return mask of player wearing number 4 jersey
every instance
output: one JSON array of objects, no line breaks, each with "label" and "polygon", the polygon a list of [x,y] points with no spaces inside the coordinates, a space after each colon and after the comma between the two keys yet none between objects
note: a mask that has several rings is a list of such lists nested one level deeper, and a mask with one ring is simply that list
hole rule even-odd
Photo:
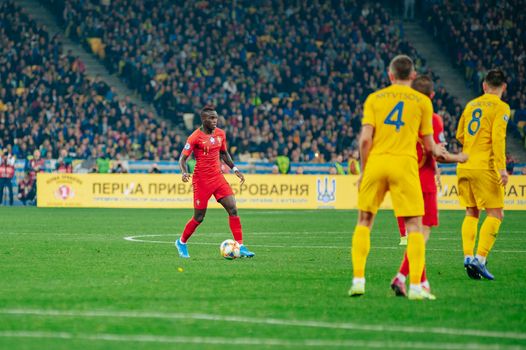
[{"label": "player wearing number 4 jersey", "polygon": [[204,219],[206,213],[208,202],[212,195],[227,210],[229,217],[229,224],[234,238],[240,245],[240,253],[242,257],[252,257],[256,255],[243,245],[242,230],[240,219],[237,214],[237,208],[232,189],[222,174],[220,167],[220,159],[233,170],[243,184],[244,180],[243,174],[235,167],[231,157],[227,150],[226,137],[224,130],[217,128],[218,115],[213,106],[206,105],[201,112],[202,126],[193,133],[188,139],[181,156],[180,161],[183,182],[188,182],[190,178],[187,167],[187,160],[193,151],[196,160],[196,164],[192,181],[194,196],[194,215],[187,223],[181,236],[175,243],[177,249],[181,258],[189,258],[187,246],[187,241]]},{"label": "player wearing number 4 jersey", "polygon": [[[459,165],[457,169],[458,186],[460,202],[466,209],[466,216],[462,225],[462,236],[464,256],[464,266],[469,277],[475,279],[483,278],[494,280],[493,276],[487,269],[486,259],[496,239],[503,218],[504,192],[503,186],[508,183],[508,175],[506,171],[505,152],[506,129],[510,114],[510,106],[501,100],[502,95],[506,88],[506,79],[502,70],[490,70],[484,80],[483,87],[485,94],[469,102],[466,107],[460,119],[457,132],[457,138],[463,145],[463,152],[469,155],[469,160],[464,164]],[[480,234],[476,256],[473,256],[477,232],[480,209],[486,209],[487,216],[480,229]]]},{"label": "player wearing number 4 jersey", "polygon": [[392,85],[369,95],[364,105],[364,113],[359,143],[363,172],[358,183],[359,189],[358,205],[359,209],[358,223],[353,234],[352,245],[353,280],[349,296],[359,296],[365,293],[365,266],[370,247],[370,233],[376,213],[388,190],[390,191],[394,210],[397,217],[403,217],[408,231],[408,244],[407,253],[410,270],[410,282],[409,299],[420,300],[428,298],[421,287],[420,280],[425,262],[425,243],[422,231],[422,217],[424,213],[424,206],[419,177],[416,146],[418,135],[422,135],[425,151],[437,156],[448,157],[444,147],[436,145],[433,139],[432,117],[433,111],[431,100],[423,94],[411,88],[411,82],[416,76],[412,60],[403,54],[391,60],[388,73]]}]

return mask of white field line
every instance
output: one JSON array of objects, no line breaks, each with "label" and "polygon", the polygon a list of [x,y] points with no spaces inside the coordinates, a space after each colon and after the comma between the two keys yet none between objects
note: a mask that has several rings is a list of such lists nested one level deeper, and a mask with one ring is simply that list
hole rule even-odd
[{"label": "white field line", "polygon": [[117,318],[150,319],[189,320],[196,320],[222,322],[279,326],[292,327],[300,327],[326,329],[334,329],[382,333],[388,332],[414,334],[436,334],[452,336],[473,337],[480,337],[501,339],[526,340],[526,333],[516,332],[489,331],[481,330],[440,327],[427,327],[386,325],[354,323],[329,322],[325,321],[297,320],[235,316],[227,316],[210,314],[192,313],[170,313],[151,311],[137,311],[129,310],[125,311],[111,310],[77,310],[35,309],[0,309],[0,314],[5,315],[26,315],[52,317],[74,317]]},{"label": "white field line", "polygon": [[103,341],[118,342],[166,343],[171,344],[197,344],[234,346],[245,345],[257,345],[287,347],[344,347],[377,348],[381,349],[388,348],[423,349],[436,349],[461,350],[466,349],[470,350],[523,349],[519,346],[504,346],[497,344],[467,343],[439,343],[435,342],[387,341],[345,340],[322,340],[316,339],[292,340],[265,338],[240,338],[168,336],[141,334],[126,335],[98,333],[100,334],[56,332],[28,331],[0,331],[0,337],[19,338],[29,338],[71,340]]},{"label": "white field line", "polygon": [[[177,236],[173,234],[152,234],[150,235],[140,235],[123,237],[123,239],[132,242],[162,244],[174,244]],[[349,249],[349,247],[344,245],[335,246],[333,245],[296,245],[274,244],[265,244],[261,245],[255,244],[250,244],[251,247],[274,248],[283,248],[306,249]],[[519,254],[526,253],[526,250],[511,250],[493,249],[492,252],[509,253],[515,253]],[[389,246],[374,246],[373,244],[372,249],[397,250],[401,249],[401,247],[397,245]],[[144,239],[140,238],[161,237],[165,236],[170,236],[174,237],[174,241],[163,241]],[[450,252],[461,251],[461,249],[443,248],[427,248],[428,251],[445,251]],[[219,243],[201,242],[192,242],[191,245],[216,245]]]}]

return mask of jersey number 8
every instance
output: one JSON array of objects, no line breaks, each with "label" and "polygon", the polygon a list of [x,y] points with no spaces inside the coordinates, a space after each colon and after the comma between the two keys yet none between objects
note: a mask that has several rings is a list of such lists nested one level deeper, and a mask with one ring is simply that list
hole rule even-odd
[{"label": "jersey number 8", "polygon": [[[482,111],[479,107],[473,111],[472,115],[472,119],[470,121],[468,125],[468,131],[471,136],[475,135],[478,131],[481,125],[481,121],[480,120],[482,116]],[[472,125],[475,124],[475,126]]]},{"label": "jersey number 8", "polygon": [[[403,101],[399,101],[395,106],[389,113],[384,121],[384,124],[389,125],[395,125],[396,127],[396,132],[400,131],[401,126],[405,125],[405,124],[402,120],[402,118],[404,103]],[[394,118],[396,114],[396,119],[394,119]]]}]

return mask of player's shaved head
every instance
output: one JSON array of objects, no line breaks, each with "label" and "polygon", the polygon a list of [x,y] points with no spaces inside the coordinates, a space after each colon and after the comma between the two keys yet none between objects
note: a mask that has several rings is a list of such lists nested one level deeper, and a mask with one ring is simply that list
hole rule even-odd
[{"label": "player's shaved head", "polygon": [[506,77],[504,73],[501,69],[491,69],[487,74],[484,80],[484,81],[489,87],[494,88],[499,88],[503,86],[506,82]]},{"label": "player's shaved head", "polygon": [[203,117],[203,115],[213,113],[215,112],[215,106],[211,104],[207,104],[202,108],[200,112],[200,116]]},{"label": "player's shaved head", "polygon": [[434,86],[432,79],[428,76],[424,75],[420,75],[412,81],[411,86],[412,88],[421,93],[429,97],[433,94]]},{"label": "player's shaved head", "polygon": [[393,74],[394,78],[398,80],[409,80],[412,72],[414,71],[413,61],[409,56],[405,55],[398,55],[392,59],[389,66],[389,70],[391,74]]}]

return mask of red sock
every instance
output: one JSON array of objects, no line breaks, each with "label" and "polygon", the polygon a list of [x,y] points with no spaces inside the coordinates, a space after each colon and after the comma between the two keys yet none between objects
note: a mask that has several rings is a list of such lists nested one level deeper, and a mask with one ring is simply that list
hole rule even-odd
[{"label": "red sock", "polygon": [[397,220],[398,225],[400,234],[401,237],[405,237],[407,234],[407,233],[404,220],[402,217],[398,217]]},{"label": "red sock", "polygon": [[242,228],[239,216],[229,216],[229,225],[233,235],[234,239],[235,240],[240,244],[244,243],[243,242],[242,235]]},{"label": "red sock", "polygon": [[409,273],[409,264],[407,256],[407,252],[406,254],[405,252],[404,257],[402,264],[401,264],[399,272],[403,275],[407,277]]},{"label": "red sock", "polygon": [[422,283],[426,281],[427,279],[426,273],[426,269],[424,265],[424,269],[422,273],[421,281]]},{"label": "red sock", "polygon": [[200,224],[200,222],[196,221],[194,217],[192,217],[187,223],[185,227],[182,235],[180,239],[181,243],[186,243],[188,239],[189,239],[196,229]]}]

